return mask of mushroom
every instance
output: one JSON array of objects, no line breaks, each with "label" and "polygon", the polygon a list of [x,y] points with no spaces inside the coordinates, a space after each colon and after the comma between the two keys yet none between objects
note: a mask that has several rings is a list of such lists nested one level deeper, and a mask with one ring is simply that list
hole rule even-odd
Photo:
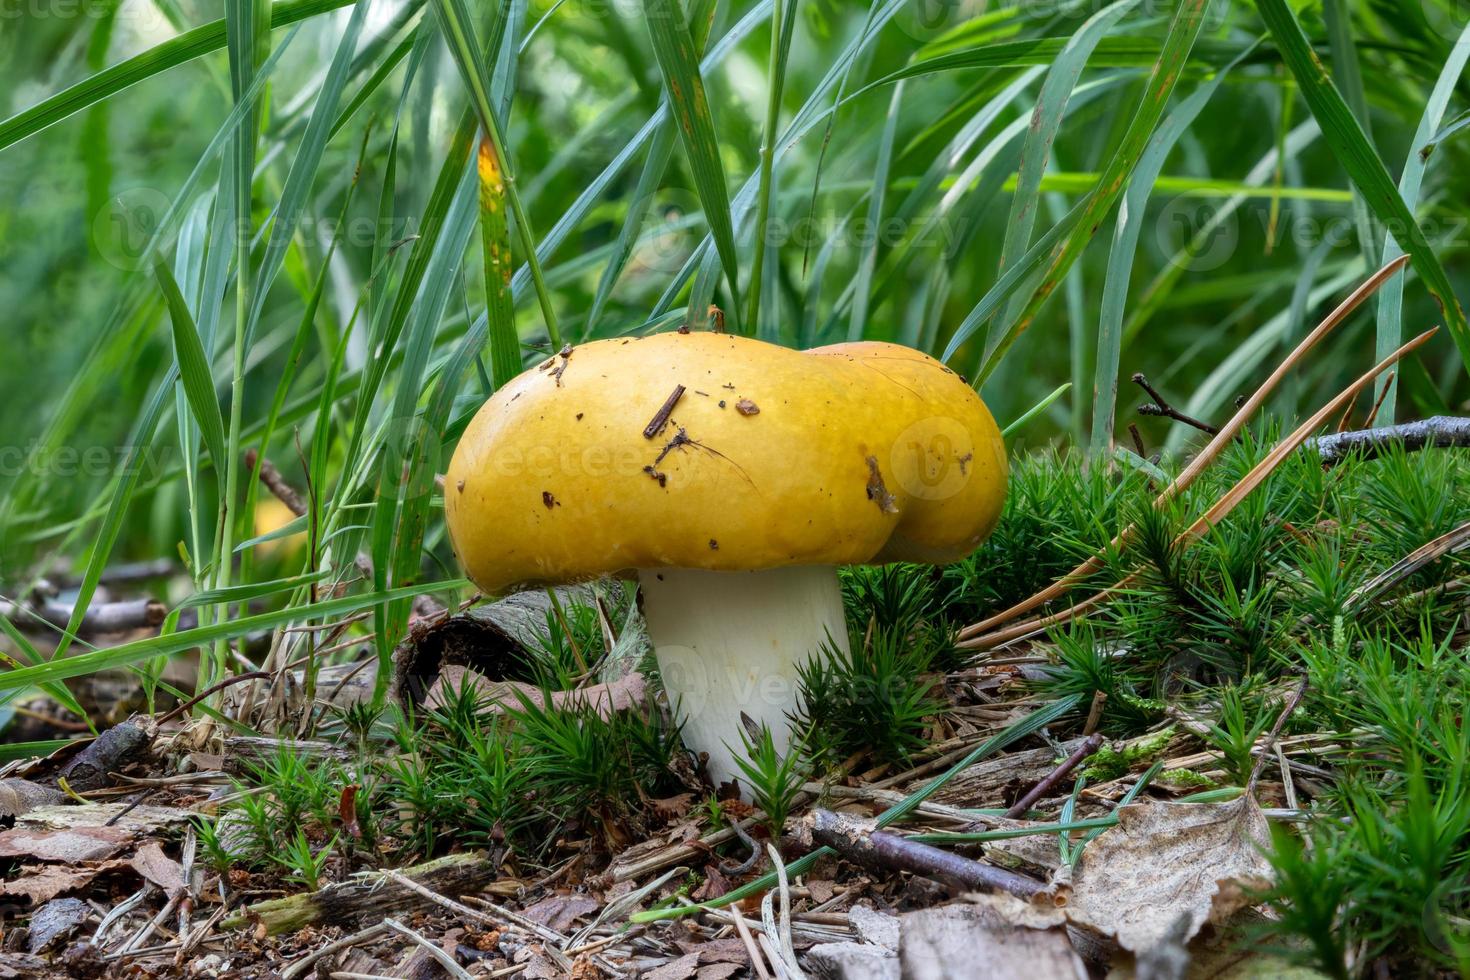
[{"label": "mushroom", "polygon": [[1000,516],[1008,468],[999,431],[977,394],[954,372],[921,352],[881,342],[848,343],[802,352],[728,334],[670,333],[641,338],[604,340],[566,349],[507,383],[481,408],[464,433],[445,477],[445,510],[452,546],[471,579],[490,595],[515,587],[565,584],[611,574],[636,575],[651,643],[688,748],[708,755],[708,774],[717,783],[735,778],[741,713],[769,726],[783,748],[789,744],[789,718],[799,709],[798,668],[825,648],[846,651],[848,642],[837,565],[900,562],[944,563],[965,556],[983,540]]}]

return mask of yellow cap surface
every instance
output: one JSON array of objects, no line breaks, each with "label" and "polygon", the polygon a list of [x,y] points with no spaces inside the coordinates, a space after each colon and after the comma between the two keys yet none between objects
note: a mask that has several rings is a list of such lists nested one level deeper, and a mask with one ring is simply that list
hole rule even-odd
[{"label": "yellow cap surface", "polygon": [[666,334],[586,343],[518,376],[487,401],[464,433],[445,477],[445,507],[451,541],[470,578],[491,594],[511,587],[572,582],[637,568],[677,567],[733,571],[797,565],[954,560],[970,552],[995,526],[1006,494],[1007,466],[1000,431],[971,387],[938,361],[906,347],[873,342],[843,344],[802,352],[729,334]]}]

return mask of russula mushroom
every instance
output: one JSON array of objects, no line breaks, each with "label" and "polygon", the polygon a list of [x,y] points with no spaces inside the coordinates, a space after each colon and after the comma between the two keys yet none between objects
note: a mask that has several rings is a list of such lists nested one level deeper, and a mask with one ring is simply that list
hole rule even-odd
[{"label": "russula mushroom", "polygon": [[798,701],[798,667],[829,644],[846,650],[848,640],[836,567],[845,564],[952,561],[972,551],[997,522],[1005,493],[1007,465],[1000,433],[982,401],[963,379],[928,356],[891,343],[848,343],[802,352],[732,335],[667,333],[644,338],[604,340],[565,350],[507,383],[481,408],[463,435],[445,478],[445,509],[451,541],[470,578],[491,595],[515,586],[564,584],[611,574],[636,574],[664,688],[677,708],[688,748],[709,754],[708,773],[716,783],[735,777],[741,712],[769,725],[784,746]]}]

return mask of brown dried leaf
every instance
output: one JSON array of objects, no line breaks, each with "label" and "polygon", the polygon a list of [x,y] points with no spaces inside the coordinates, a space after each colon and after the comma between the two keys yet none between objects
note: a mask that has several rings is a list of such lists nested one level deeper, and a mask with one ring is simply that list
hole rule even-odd
[{"label": "brown dried leaf", "polygon": [[1181,940],[1188,942],[1206,923],[1219,924],[1250,903],[1245,892],[1271,883],[1271,868],[1261,849],[1270,841],[1266,819],[1253,799],[1246,797],[1224,804],[1182,804],[1158,802],[1131,805],[1118,811],[1120,822],[1087,847],[1074,875],[1067,916],[1073,923],[1113,937],[1127,950],[1142,954],[1167,939],[1178,918],[1189,918]]},{"label": "brown dried leaf", "polygon": [[907,980],[944,980],[949,977],[972,975],[977,963],[985,964],[986,975],[998,977],[1042,977],[1087,980],[1089,973],[1061,928],[1035,928],[1011,923],[1011,911],[1001,912],[995,904],[988,903],[952,905],[914,912],[902,916],[899,945],[900,974]]},{"label": "brown dried leaf", "polygon": [[169,895],[184,887],[185,881],[183,869],[179,862],[167,856],[158,842],[148,841],[139,847],[129,863],[144,879],[153,883]]},{"label": "brown dried leaf", "polygon": [[130,866],[126,860],[116,859],[82,866],[44,865],[23,867],[12,879],[0,883],[0,895],[25,896],[34,904],[44,903],[57,896],[87,886],[101,873]]},{"label": "brown dried leaf", "polygon": [[522,915],[557,932],[565,933],[578,918],[599,909],[598,903],[585,896],[579,895],[554,895],[523,910]]}]

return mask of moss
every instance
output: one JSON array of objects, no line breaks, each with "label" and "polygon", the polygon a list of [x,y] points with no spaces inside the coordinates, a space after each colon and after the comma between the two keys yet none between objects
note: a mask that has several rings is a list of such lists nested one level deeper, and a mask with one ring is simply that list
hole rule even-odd
[{"label": "moss", "polygon": [[1200,789],[1213,788],[1216,784],[1206,776],[1188,769],[1164,769],[1155,778],[1154,782],[1169,787],[1179,789]]},{"label": "moss", "polygon": [[1152,763],[1164,751],[1174,735],[1174,728],[1170,726],[1159,731],[1125,743],[1119,749],[1105,745],[1091,756],[1082,773],[1090,783],[1104,782],[1122,777],[1134,769]]}]

